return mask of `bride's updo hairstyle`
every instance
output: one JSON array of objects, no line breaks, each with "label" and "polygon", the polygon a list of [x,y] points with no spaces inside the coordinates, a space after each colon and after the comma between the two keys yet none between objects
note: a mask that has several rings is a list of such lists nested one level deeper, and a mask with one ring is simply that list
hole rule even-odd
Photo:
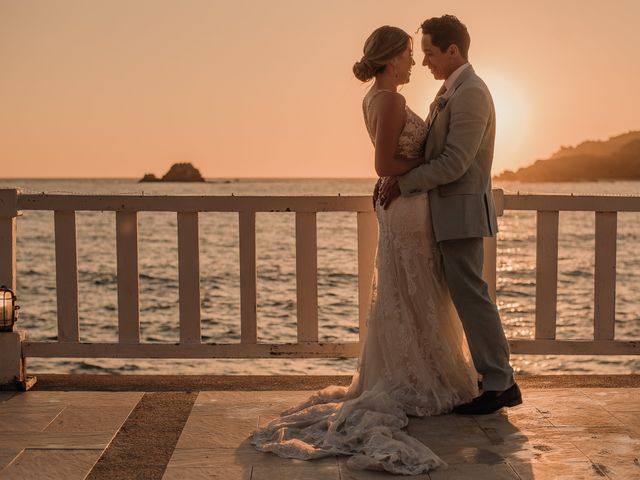
[{"label": "bride's updo hairstyle", "polygon": [[400,28],[386,25],[378,28],[369,36],[365,42],[363,50],[364,54],[360,61],[356,62],[353,67],[353,72],[356,78],[364,82],[368,81],[384,70],[386,65],[390,60],[404,52],[411,38],[412,37]]}]

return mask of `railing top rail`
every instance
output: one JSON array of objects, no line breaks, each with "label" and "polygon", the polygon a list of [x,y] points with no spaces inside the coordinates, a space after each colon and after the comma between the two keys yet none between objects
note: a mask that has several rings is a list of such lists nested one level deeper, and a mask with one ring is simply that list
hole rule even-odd
[{"label": "railing top rail", "polygon": [[504,194],[504,210],[511,210],[565,211],[625,212],[640,212],[640,196],[610,196],[588,195],[556,195],[534,194]]},{"label": "railing top rail", "polygon": [[[17,210],[28,210],[119,211],[123,210],[138,211],[193,212],[373,212],[370,195],[320,196],[264,196],[190,195],[130,195],[56,194],[33,194],[17,193]],[[624,212],[640,212],[640,196],[560,195],[534,194],[503,194],[504,210]],[[493,193],[502,196],[502,190],[496,189]]]},{"label": "railing top rail", "polygon": [[373,212],[371,196],[225,196],[203,195],[173,195],[169,196],[147,195],[97,195],[19,194],[17,205],[18,210],[64,210],[87,211],[120,211],[124,210],[137,211],[200,212],[364,212]]}]

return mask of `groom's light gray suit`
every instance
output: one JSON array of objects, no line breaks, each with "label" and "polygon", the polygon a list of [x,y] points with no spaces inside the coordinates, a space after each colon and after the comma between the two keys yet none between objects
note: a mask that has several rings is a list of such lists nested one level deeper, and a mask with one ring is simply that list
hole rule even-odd
[{"label": "groom's light gray suit", "polygon": [[495,134],[495,111],[489,89],[469,65],[464,69],[445,95],[446,103],[440,101],[441,108],[431,123],[425,146],[425,163],[399,178],[399,186],[403,197],[428,191],[434,233],[442,254],[446,279],[454,303],[462,322],[476,369],[483,377],[483,389],[488,390],[505,390],[513,384],[513,371],[509,364],[509,349],[496,305],[489,296],[487,286],[482,277],[483,253],[483,237],[497,234],[497,220],[491,192],[491,168],[493,157]]}]

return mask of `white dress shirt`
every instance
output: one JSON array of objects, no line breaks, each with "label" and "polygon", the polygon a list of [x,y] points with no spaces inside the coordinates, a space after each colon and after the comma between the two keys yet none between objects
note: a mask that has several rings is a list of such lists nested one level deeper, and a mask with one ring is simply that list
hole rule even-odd
[{"label": "white dress shirt", "polygon": [[[470,64],[467,62],[459,67],[453,72],[449,76],[445,81],[443,86],[447,89],[441,96],[444,98],[448,98],[452,93],[452,87],[457,79],[460,75]],[[430,112],[426,121],[429,129],[433,121],[439,112],[438,108],[433,108]]]},{"label": "white dress shirt", "polygon": [[444,82],[444,85],[447,89],[443,96],[446,97],[450,96],[452,92],[452,87],[457,79],[460,75],[470,64],[467,62],[459,67],[453,72],[450,75]]}]

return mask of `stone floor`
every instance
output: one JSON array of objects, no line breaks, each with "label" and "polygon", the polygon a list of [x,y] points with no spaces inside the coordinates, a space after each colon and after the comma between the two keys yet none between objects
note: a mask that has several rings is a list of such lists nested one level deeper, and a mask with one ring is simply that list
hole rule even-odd
[{"label": "stone floor", "polygon": [[[545,479],[640,479],[640,388],[523,388],[524,405],[486,416],[469,417],[452,415],[411,420],[408,428],[410,433],[425,443],[449,464],[449,468],[414,477],[421,479]],[[144,392],[93,392],[32,391],[24,393],[0,392],[0,479],[85,479],[143,396]],[[255,427],[265,423],[283,409],[306,398],[310,391],[200,391],[170,457],[162,478],[166,480],[223,479],[351,480],[397,478],[383,473],[352,471],[346,468],[345,457],[329,458],[308,462],[285,459],[255,451],[249,442],[248,435]],[[130,478],[143,478],[132,472]]]}]

